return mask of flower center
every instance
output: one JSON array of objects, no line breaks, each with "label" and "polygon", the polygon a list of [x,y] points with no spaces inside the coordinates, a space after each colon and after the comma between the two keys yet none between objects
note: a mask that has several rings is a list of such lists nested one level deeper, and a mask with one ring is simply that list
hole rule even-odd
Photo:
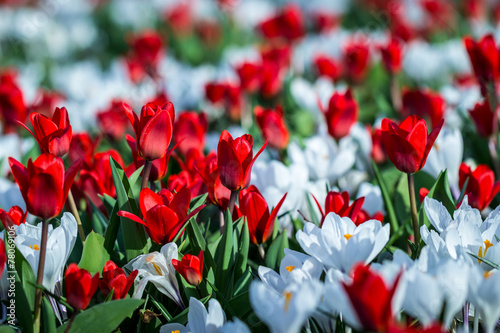
[{"label": "flower center", "polygon": [[170,332],[172,333],[180,333],[180,330],[176,330],[174,331],[174,330]]},{"label": "flower center", "polygon": [[163,275],[161,270],[159,266],[153,262],[151,262],[151,263],[155,269],[158,275]]},{"label": "flower center", "polygon": [[290,272],[294,270],[295,268],[295,266],[289,265],[291,266],[287,266],[285,267],[288,272]]},{"label": "flower center", "polygon": [[287,291],[285,292],[284,293],[285,300],[284,307],[284,311],[287,312],[289,308],[290,303],[293,296],[292,292],[288,291]]},{"label": "flower center", "polygon": [[347,241],[354,235],[351,234],[345,234],[344,236]]},{"label": "flower center", "polygon": [[[478,257],[483,258],[485,256],[488,249],[494,245],[488,240],[485,240],[484,243],[484,251],[483,253],[483,249],[482,245],[479,249],[478,253]],[[480,264],[481,262],[482,261],[478,259],[478,263]]]},{"label": "flower center", "polygon": [[39,251],[39,245],[35,244],[34,245],[30,245],[30,248],[34,249],[35,251]]}]

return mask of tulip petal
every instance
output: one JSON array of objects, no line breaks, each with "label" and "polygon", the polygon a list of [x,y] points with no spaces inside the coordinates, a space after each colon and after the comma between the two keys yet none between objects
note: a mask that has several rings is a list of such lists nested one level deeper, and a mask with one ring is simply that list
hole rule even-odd
[{"label": "tulip petal", "polygon": [[41,173],[30,179],[30,185],[27,192],[27,205],[30,209],[29,212],[45,220],[52,218],[60,213],[64,204],[64,194],[62,193],[63,185],[62,174],[53,174],[56,172],[60,172],[56,165],[47,169],[47,173]]},{"label": "tulip petal", "polygon": [[126,211],[118,211],[117,214],[118,216],[127,218],[133,221],[141,224],[147,227],[147,225],[144,221],[134,214],[131,213]]},{"label": "tulip petal", "polygon": [[243,188],[247,187],[249,185],[251,177],[251,172],[253,165],[255,162],[258,156],[263,152],[266,147],[268,143],[267,139],[266,142],[264,144],[246,167],[244,171],[245,175],[245,179],[243,184],[244,184]]},{"label": "tulip petal", "polygon": [[163,157],[167,152],[172,136],[172,121],[167,111],[160,111],[150,119],[143,128],[139,139],[138,140],[141,154],[143,158],[151,161]]},{"label": "tulip petal", "polygon": [[444,119],[443,118],[427,137],[427,143],[421,165],[421,169],[425,164],[428,156],[431,149],[439,134],[444,123]]},{"label": "tulip petal", "polygon": [[186,215],[189,209],[189,207],[191,200],[191,192],[187,187],[183,187],[175,194],[171,202],[170,203],[169,208],[170,208],[176,212],[179,217],[180,220],[184,220],[186,219]]},{"label": "tulip petal", "polygon": [[238,159],[238,156],[236,155],[230,142],[226,141],[219,141],[217,155],[218,161],[218,165],[220,176],[221,183],[229,189],[233,191],[243,188],[244,180],[244,172],[241,164]]},{"label": "tulip petal", "polygon": [[163,201],[161,196],[157,194],[153,191],[147,187],[143,189],[142,189],[140,193],[139,200],[140,209],[143,216],[146,216],[147,212],[153,208],[155,206],[159,205],[163,205]]},{"label": "tulip petal", "polygon": [[23,196],[25,196],[29,185],[28,178],[28,176],[26,168],[19,162],[10,156],[8,159],[11,170],[14,177],[19,186],[21,191],[23,194]]}]

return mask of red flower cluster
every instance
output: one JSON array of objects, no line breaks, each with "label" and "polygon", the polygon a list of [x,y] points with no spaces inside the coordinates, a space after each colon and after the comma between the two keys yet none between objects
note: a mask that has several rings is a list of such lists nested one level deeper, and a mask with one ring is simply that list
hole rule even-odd
[{"label": "red flower cluster", "polygon": [[103,272],[102,278],[99,282],[99,288],[104,296],[106,297],[113,291],[112,299],[116,300],[126,298],[127,294],[133,283],[139,271],[137,270],[132,271],[128,277],[126,275],[123,269],[118,267],[115,263],[111,261],[107,261],[104,267]]},{"label": "red flower cluster", "polygon": [[480,210],[487,208],[493,199],[500,191],[500,181],[495,182],[495,176],[493,171],[486,165],[480,165],[474,170],[464,163],[461,163],[459,171],[459,185],[462,189],[467,179],[468,181],[465,193],[468,197],[468,201],[471,206]]}]

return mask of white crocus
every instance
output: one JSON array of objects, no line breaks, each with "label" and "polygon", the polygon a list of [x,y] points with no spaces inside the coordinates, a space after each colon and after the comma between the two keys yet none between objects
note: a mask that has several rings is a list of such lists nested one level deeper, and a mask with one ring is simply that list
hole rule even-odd
[{"label": "white crocus", "polygon": [[145,288],[148,282],[153,283],[159,291],[171,299],[182,308],[185,308],[180,295],[175,269],[172,264],[172,259],[178,259],[178,249],[176,243],[168,243],[163,246],[159,252],[154,252],[139,256],[131,261],[125,266],[129,271],[138,270],[138,274],[134,282],[134,290],[133,298],[141,298]]},{"label": "white crocus", "polygon": [[313,314],[320,300],[322,293],[322,286],[320,282],[316,281],[306,281],[300,284],[289,284],[285,290],[280,293],[270,286],[262,282],[256,281],[250,285],[250,302],[257,316],[267,325],[272,333],[290,333],[299,332],[309,316]]},{"label": "white crocus", "polygon": [[469,292],[468,299],[474,307],[478,310],[481,315],[483,327],[486,333],[490,333],[493,332],[498,319],[500,318],[500,273],[497,271],[492,271],[488,273],[483,273],[482,269],[474,266],[469,275]]},{"label": "white crocus", "polygon": [[323,266],[314,258],[299,252],[294,251],[289,249],[285,249],[285,255],[280,264],[279,274],[270,268],[261,265],[258,270],[259,276],[263,282],[270,286],[278,292],[283,292],[290,283],[301,283],[308,280],[319,280],[323,270]]},{"label": "white crocus", "polygon": [[169,333],[173,332],[186,333],[223,333],[227,332],[238,333],[249,333],[250,331],[243,322],[237,319],[233,322],[226,322],[225,314],[221,307],[220,303],[215,299],[209,300],[208,312],[203,303],[195,298],[191,297],[189,303],[188,322],[186,326],[176,323],[167,324],[161,327],[160,333]]},{"label": "white crocus", "polygon": [[[65,212],[61,219],[61,226],[54,228],[49,224],[47,243],[47,248],[43,278],[43,285],[48,289],[53,292],[57,281],[61,279],[65,264],[72,250],[76,240],[77,234],[77,224],[73,214]],[[42,229],[42,222],[35,226],[24,223],[15,228],[16,233],[15,242],[17,248],[26,259],[30,265],[34,273],[37,274],[40,252],[40,248]]]},{"label": "white crocus", "polygon": [[452,129],[444,127],[439,134],[429,154],[426,162],[422,170],[428,173],[435,178],[437,178],[440,172],[446,169],[449,183],[456,198],[460,193],[458,182],[458,174],[460,163],[462,162],[463,152],[463,141],[461,133],[459,129]]},{"label": "white crocus", "polygon": [[328,268],[335,268],[343,273],[348,274],[355,263],[362,262],[366,264],[370,263],[384,247],[389,239],[390,229],[389,225],[382,226],[379,220],[370,220],[356,226],[348,216],[342,218],[334,213],[328,213],[321,228],[312,223],[305,223],[303,230],[298,231],[296,237],[303,250],[308,254],[312,256]]}]

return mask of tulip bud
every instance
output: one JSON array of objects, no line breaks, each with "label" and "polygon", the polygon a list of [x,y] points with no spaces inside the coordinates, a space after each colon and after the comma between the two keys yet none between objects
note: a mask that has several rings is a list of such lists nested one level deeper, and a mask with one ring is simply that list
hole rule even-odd
[{"label": "tulip bud", "polygon": [[336,92],[332,95],[329,102],[328,109],[324,112],[328,127],[328,131],[331,136],[337,140],[349,134],[350,129],[357,120],[358,118],[358,106],[349,89],[342,95],[342,94]]},{"label": "tulip bud", "polygon": [[483,210],[488,207],[493,199],[500,191],[500,181],[495,182],[495,176],[493,171],[486,165],[478,165],[476,169],[472,170],[466,163],[461,163],[459,171],[459,185],[462,189],[467,179],[468,181],[465,193],[468,197],[468,202],[474,209]]},{"label": "tulip bud", "polygon": [[86,309],[92,297],[95,293],[98,287],[99,281],[99,273],[96,273],[93,277],[86,269],[80,269],[75,263],[71,263],[65,273],[65,280],[64,280],[67,302],[76,310],[82,310]]},{"label": "tulip bud", "polygon": [[382,46],[379,48],[381,53],[382,57],[383,64],[386,70],[391,74],[396,74],[401,71],[402,55],[402,45],[400,41],[396,38],[392,37],[387,44]]},{"label": "tulip bud", "polygon": [[285,149],[287,146],[290,138],[288,130],[286,125],[282,108],[279,106],[277,106],[276,110],[270,109],[265,109],[259,106],[257,106],[254,111],[256,118],[258,124],[261,130],[263,137],[268,141],[270,146],[276,149],[281,150]]},{"label": "tulip bud", "polygon": [[99,288],[104,296],[107,297],[112,290],[113,292],[112,300],[114,300],[126,298],[128,292],[134,282],[135,279],[138,274],[138,270],[132,271],[128,277],[126,275],[123,269],[118,267],[112,260],[106,262],[105,266],[104,266],[102,279],[99,282]]},{"label": "tulip bud", "polygon": [[473,69],[481,88],[481,92],[483,96],[487,96],[487,84],[494,84],[499,75],[500,67],[499,51],[495,42],[494,37],[490,34],[486,35],[477,42],[473,41],[471,37],[465,37],[463,40],[469,56]]},{"label": "tulip bud", "polygon": [[12,206],[9,210],[8,212],[0,208],[0,218],[5,229],[11,230],[9,229],[14,225],[18,226],[21,224],[26,222],[27,212],[28,211],[24,212],[23,211],[19,206]]},{"label": "tulip bud", "polygon": [[[489,101],[484,101],[481,103],[476,103],[473,109],[469,111],[469,113],[475,125],[478,134],[483,137],[488,138],[493,134],[493,125],[495,121],[498,121],[498,119],[495,119],[495,113],[491,109]],[[496,111],[498,113],[498,107]]]},{"label": "tulip bud", "polygon": [[324,212],[320,204],[314,196],[313,197],[319,209],[322,216],[321,223],[321,227],[325,218],[329,213],[333,212],[342,217],[349,217],[357,226],[361,223],[357,223],[358,215],[360,212],[364,202],[364,197],[359,198],[355,200],[352,204],[350,204],[349,193],[345,191],[341,193],[334,191],[330,191],[327,195],[325,201]]},{"label": "tulip bud", "polygon": [[203,251],[200,250],[198,256],[188,254],[184,255],[181,261],[176,259],[172,259],[172,264],[177,272],[191,285],[198,286],[202,280],[203,276],[203,261],[204,263]]}]

